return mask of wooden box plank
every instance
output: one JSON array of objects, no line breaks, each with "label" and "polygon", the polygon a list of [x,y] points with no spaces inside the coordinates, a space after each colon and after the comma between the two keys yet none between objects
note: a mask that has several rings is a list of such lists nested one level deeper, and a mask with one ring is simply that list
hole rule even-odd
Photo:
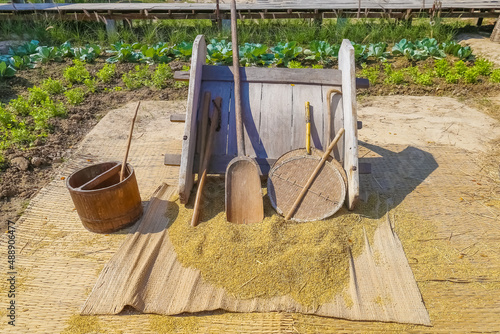
[{"label": "wooden box plank", "polygon": [[[241,82],[277,83],[314,84],[323,84],[340,85],[342,76],[340,70],[328,69],[301,69],[279,68],[255,67],[240,67],[240,72]],[[233,81],[232,67],[228,66],[203,65],[203,80],[210,81]]]},{"label": "wooden box plank", "polygon": [[[309,100],[311,107],[311,124],[312,146],[323,150],[343,126],[346,132],[333,152],[334,157],[342,163],[348,177],[348,194],[345,202],[349,209],[353,209],[359,197],[359,175],[357,137],[356,85],[360,81],[355,79],[354,52],[351,43],[344,39],[339,56],[339,70],[264,68],[241,68],[242,79],[242,106],[246,155],[256,158],[264,175],[268,172],[272,161],[290,150],[305,147],[305,102]],[[194,46],[191,71],[187,77],[190,81],[179,183],[179,192],[183,204],[188,200],[193,183],[193,168],[195,160],[196,140],[196,121],[200,106],[200,95],[209,90],[213,98],[220,96],[222,100],[220,129],[216,134],[213,153],[208,172],[215,173],[224,172],[228,162],[237,155],[234,103],[234,83],[230,67],[205,65],[206,47],[203,37],[198,36]],[[330,111],[328,111],[328,98],[330,89],[340,90],[343,94],[333,93],[330,100]],[[337,80],[340,73],[342,80]]]},{"label": "wooden box plank", "polygon": [[230,84],[232,85],[230,102],[229,106],[228,121],[227,139],[226,152],[227,155],[233,158],[238,155],[237,146],[236,122],[235,108],[234,89],[234,81]]},{"label": "wooden box plank", "polygon": [[193,169],[193,164],[195,151],[196,137],[196,120],[198,107],[200,103],[200,95],[202,71],[202,67],[206,60],[206,44],[203,35],[198,35],[195,40],[193,47],[192,59],[190,73],[189,89],[187,103],[185,129],[183,138],[182,153],[179,180],[179,195],[181,203],[185,204],[188,201],[194,180]]},{"label": "wooden box plank", "polygon": [[212,100],[219,96],[222,98],[221,112],[220,123],[220,127],[219,131],[215,134],[213,151],[212,156],[223,155],[227,154],[227,141],[229,121],[229,112],[230,104],[233,88],[232,83],[228,82],[202,82],[202,91],[211,91]]},{"label": "wooden box plank", "polygon": [[259,132],[261,105],[262,83],[247,82],[243,82],[241,92],[243,121],[244,125],[244,137],[246,154],[251,157],[261,157],[265,155],[265,151],[260,139]]},{"label": "wooden box plank", "polygon": [[[313,69],[297,69],[275,68],[242,68],[241,74],[246,76],[241,78],[241,82],[291,83],[298,84],[326,85],[341,86],[341,80],[337,78],[335,72],[329,72],[337,70]],[[225,73],[229,71],[229,67],[223,66],[204,65],[202,80],[207,81],[233,81],[229,74]],[[314,70],[316,74],[320,73],[320,76],[310,78],[306,80],[302,75],[295,75],[295,81],[290,80],[290,78],[278,80],[276,77],[266,79],[262,81],[258,81],[258,78],[263,78],[262,70],[278,71],[287,71],[291,70],[295,71],[299,70],[298,74],[303,74],[313,70]],[[180,81],[188,81],[190,77],[190,72],[186,71],[174,71],[174,79]],[[361,89],[369,87],[369,81],[365,78],[356,78],[356,88]],[[258,72],[259,76],[253,77],[253,73]],[[328,73],[317,72],[315,71],[325,71]],[[219,72],[226,74],[223,75],[218,75]],[[333,78],[331,77],[331,73],[335,74]]]}]

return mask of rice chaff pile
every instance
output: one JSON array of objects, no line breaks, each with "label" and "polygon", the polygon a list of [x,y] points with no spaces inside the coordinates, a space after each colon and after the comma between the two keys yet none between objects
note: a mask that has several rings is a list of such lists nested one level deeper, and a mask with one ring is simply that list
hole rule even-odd
[{"label": "rice chaff pile", "polygon": [[168,205],[167,215],[171,223],[169,235],[180,262],[184,266],[199,269],[204,279],[215,286],[224,288],[230,294],[239,299],[266,298],[289,295],[304,306],[316,307],[331,300],[346,288],[349,278],[349,258],[351,253],[355,255],[362,253],[364,230],[371,236],[381,221],[379,211],[383,209],[381,203],[375,196],[352,213],[342,208],[336,215],[327,220],[304,223],[287,222],[274,211],[267,196],[264,197],[265,220],[260,223],[247,225],[230,223],[226,221],[224,209],[224,180],[220,178],[210,178],[206,185],[200,223],[197,227],[191,227],[192,203],[183,207],[175,197]]}]

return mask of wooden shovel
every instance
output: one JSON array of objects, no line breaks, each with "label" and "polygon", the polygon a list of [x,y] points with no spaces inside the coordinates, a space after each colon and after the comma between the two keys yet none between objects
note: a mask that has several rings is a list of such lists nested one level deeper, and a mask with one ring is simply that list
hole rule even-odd
[{"label": "wooden shovel", "polygon": [[237,34],[236,9],[236,5],[235,0],[231,1],[231,31],[232,37],[233,59],[234,90],[235,106],[236,131],[238,156],[229,162],[226,172],[226,190],[225,203],[227,220],[234,223],[243,224],[255,223],[263,220],[263,203],[261,185],[258,164],[252,159],[245,155],[241,101],[239,64]]}]

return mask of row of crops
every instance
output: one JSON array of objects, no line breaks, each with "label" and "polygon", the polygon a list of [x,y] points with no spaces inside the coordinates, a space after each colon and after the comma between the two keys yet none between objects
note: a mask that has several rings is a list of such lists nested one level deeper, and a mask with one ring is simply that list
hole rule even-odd
[{"label": "row of crops", "polygon": [[[58,46],[41,46],[38,41],[34,40],[9,51],[9,54],[0,56],[0,77],[10,77],[15,75],[16,71],[32,68],[39,63],[43,64],[53,61],[57,62],[67,58],[76,59],[90,63],[103,55],[108,63],[125,62],[150,64],[157,63],[168,63],[177,59],[189,62],[192,52],[193,43],[184,42],[174,45],[161,42],[153,45],[120,43],[111,44],[109,49],[105,50],[100,45],[92,44],[81,47],[73,47],[68,41]],[[246,43],[239,47],[240,62],[242,66],[289,66],[291,61],[310,63],[319,67],[329,65],[338,58],[340,44],[331,44],[325,41],[312,41],[308,48],[304,48],[293,42],[280,42],[271,47],[262,44],[252,43]],[[460,59],[469,59],[472,55],[472,51],[469,46],[464,47],[453,41],[439,44],[434,38],[425,38],[414,42],[403,39],[397,43],[389,50],[388,44],[383,42],[366,45],[353,43],[356,61],[362,62],[372,58],[383,61],[390,57],[404,56],[412,61],[421,61],[430,57],[438,59],[451,55]],[[228,65],[232,63],[232,43],[224,40],[212,40],[207,46],[207,62],[216,65]]]}]

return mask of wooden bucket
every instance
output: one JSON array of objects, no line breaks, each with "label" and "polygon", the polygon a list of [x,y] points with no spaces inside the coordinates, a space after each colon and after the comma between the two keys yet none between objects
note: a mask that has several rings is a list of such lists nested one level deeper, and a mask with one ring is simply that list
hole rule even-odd
[{"label": "wooden bucket", "polygon": [[89,190],[86,190],[85,184],[108,171],[119,164],[118,162],[106,162],[87,167],[79,170],[70,175],[67,180],[66,184],[71,196],[79,216],[85,228],[92,232],[103,233],[110,233],[133,224],[141,217],[143,210],[138,187],[133,167],[128,163],[124,180],[120,182],[119,168],[114,168],[118,171],[98,185]]}]

